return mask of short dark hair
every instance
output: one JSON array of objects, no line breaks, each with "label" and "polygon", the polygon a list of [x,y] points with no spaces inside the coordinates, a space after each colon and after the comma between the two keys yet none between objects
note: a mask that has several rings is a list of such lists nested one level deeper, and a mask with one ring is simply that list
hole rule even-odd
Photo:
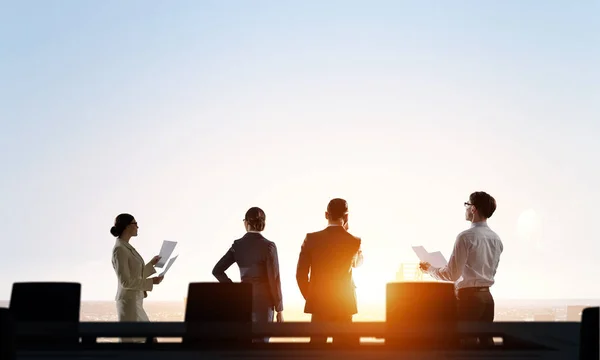
[{"label": "short dark hair", "polygon": [[345,199],[338,198],[333,198],[329,203],[327,207],[327,211],[329,215],[330,220],[336,220],[341,219],[344,215],[348,213],[348,205]]},{"label": "short dark hair", "polygon": [[263,231],[265,227],[266,223],[266,216],[265,212],[261,209],[257,207],[252,207],[245,213],[245,219],[251,231]]},{"label": "short dark hair", "polygon": [[492,216],[496,209],[496,200],[490,195],[482,191],[478,191],[480,192],[475,192],[470,195],[469,200],[472,205],[476,208],[478,212],[482,217],[489,218]]},{"label": "short dark hair", "polygon": [[131,214],[123,213],[118,215],[115,219],[115,223],[113,227],[111,227],[110,232],[113,236],[117,237],[121,236],[121,235],[126,228],[133,222],[134,218]]}]

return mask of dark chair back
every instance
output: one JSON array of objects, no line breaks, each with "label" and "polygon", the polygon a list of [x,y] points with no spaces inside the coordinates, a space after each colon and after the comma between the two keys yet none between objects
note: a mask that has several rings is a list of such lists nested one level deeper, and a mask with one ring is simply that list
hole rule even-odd
[{"label": "dark chair back", "polygon": [[[392,344],[396,346],[418,348],[422,347],[431,348],[445,348],[459,346],[459,336],[437,336],[436,334],[418,333],[428,328],[443,329],[456,328],[457,322],[457,303],[453,283],[425,282],[396,282],[387,284],[386,293],[386,343]],[[403,332],[407,330],[415,331],[409,335]]]},{"label": "dark chair back", "polygon": [[65,333],[52,336],[18,338],[18,344],[41,345],[71,344],[79,342],[78,330],[80,314],[81,292],[81,284],[77,283],[57,282],[23,282],[13,284],[9,308],[16,323],[33,323],[40,322],[65,324]]},{"label": "dark chair back", "polygon": [[[185,315],[185,319],[187,330],[187,336],[182,339],[185,344],[205,345],[242,344],[251,342],[252,338],[252,284],[244,283],[205,283],[199,282],[189,284]],[[236,331],[220,331],[216,323],[235,325]],[[213,328],[214,332],[206,332],[201,329]]]},{"label": "dark chair back", "polygon": [[11,314],[8,308],[0,308],[0,359],[5,360],[16,360],[15,339],[15,331],[14,322]]},{"label": "dark chair back", "polygon": [[582,311],[580,333],[579,360],[598,360],[600,357],[599,353],[600,331],[599,332],[600,324],[600,307],[589,307],[591,308],[586,308]]}]

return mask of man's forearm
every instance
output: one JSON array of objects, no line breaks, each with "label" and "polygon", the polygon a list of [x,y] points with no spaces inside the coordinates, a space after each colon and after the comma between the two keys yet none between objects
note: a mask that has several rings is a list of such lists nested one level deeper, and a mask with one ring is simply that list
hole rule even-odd
[{"label": "man's forearm", "polygon": [[452,281],[450,278],[447,267],[442,268],[438,268],[430,267],[427,272],[428,274],[437,280],[448,281]]}]

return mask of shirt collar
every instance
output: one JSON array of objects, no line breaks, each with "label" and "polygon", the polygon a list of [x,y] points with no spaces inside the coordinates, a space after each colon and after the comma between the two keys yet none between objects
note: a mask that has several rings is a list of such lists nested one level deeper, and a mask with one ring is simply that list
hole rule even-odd
[{"label": "shirt collar", "polygon": [[476,227],[488,227],[487,222],[485,221],[479,221],[481,222],[476,222],[472,223],[471,228]]}]

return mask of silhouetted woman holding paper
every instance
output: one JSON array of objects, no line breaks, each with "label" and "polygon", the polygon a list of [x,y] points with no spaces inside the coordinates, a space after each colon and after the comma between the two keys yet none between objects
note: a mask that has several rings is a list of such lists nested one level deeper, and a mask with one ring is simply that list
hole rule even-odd
[{"label": "silhouetted woman holding paper", "polygon": [[[277,322],[283,322],[283,306],[277,249],[275,243],[268,240],[261,235],[266,223],[266,216],[263,210],[254,206],[247,211],[243,220],[246,233],[242,238],[234,241],[231,247],[215,266],[212,273],[221,282],[232,282],[225,272],[233,263],[237,263],[240,270],[241,283],[253,283],[253,322],[272,322],[274,317],[274,311],[278,312],[276,318]],[[268,342],[268,338],[264,338],[263,342]]]},{"label": "silhouetted woman holding paper", "polygon": [[[118,321],[123,322],[146,322],[150,320],[143,308],[143,299],[147,296],[147,292],[152,290],[154,285],[160,284],[164,277],[159,277],[149,278],[149,276],[155,273],[154,265],[160,260],[160,256],[155,256],[149,263],[145,264],[141,256],[130,243],[130,239],[137,236],[138,232],[138,226],[133,216],[129,214],[119,214],[115,220],[115,224],[110,230],[111,234],[117,238],[112,253],[112,262],[118,281],[118,286],[117,293],[115,298],[116,302]],[[121,342],[144,342],[145,338],[122,338]]]}]

